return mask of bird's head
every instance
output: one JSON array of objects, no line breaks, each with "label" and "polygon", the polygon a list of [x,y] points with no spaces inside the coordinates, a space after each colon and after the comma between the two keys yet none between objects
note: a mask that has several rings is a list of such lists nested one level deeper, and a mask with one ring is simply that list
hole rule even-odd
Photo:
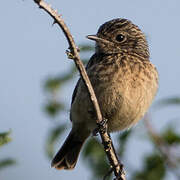
[{"label": "bird's head", "polygon": [[134,53],[145,58],[149,58],[149,51],[147,42],[145,36],[140,29],[136,25],[132,24],[129,20],[125,19],[117,18],[119,19],[114,19],[105,23],[101,25],[96,35],[91,35],[87,36],[87,38],[95,41],[96,43],[96,53],[108,54],[121,53]]}]

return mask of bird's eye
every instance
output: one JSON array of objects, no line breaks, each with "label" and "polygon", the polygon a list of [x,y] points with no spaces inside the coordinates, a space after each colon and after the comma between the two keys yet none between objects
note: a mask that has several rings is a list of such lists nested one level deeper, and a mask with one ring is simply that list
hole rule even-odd
[{"label": "bird's eye", "polygon": [[119,42],[122,42],[125,38],[125,36],[121,34],[119,34],[116,36],[116,40]]}]

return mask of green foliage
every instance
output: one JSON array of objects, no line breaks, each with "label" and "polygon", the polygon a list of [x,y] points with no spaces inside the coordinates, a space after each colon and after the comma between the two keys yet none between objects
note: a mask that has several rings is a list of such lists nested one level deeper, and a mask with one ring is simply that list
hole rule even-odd
[{"label": "green foliage", "polygon": [[2,169],[13,165],[16,164],[16,161],[10,158],[8,158],[0,160],[0,171]]},{"label": "green foliage", "polygon": [[119,144],[119,146],[117,147],[119,147],[118,151],[117,151],[120,157],[123,157],[124,153],[126,149],[126,147],[128,140],[132,134],[133,130],[134,129],[130,129],[128,130],[127,130],[120,134],[117,139]]},{"label": "green foliage", "polygon": [[84,160],[85,160],[89,168],[91,169],[92,173],[92,179],[102,179],[102,177],[106,175],[110,168],[109,169],[109,164],[108,164],[106,156],[102,145],[97,139],[93,138],[91,138],[85,145],[83,153]]},{"label": "green foliage", "polygon": [[178,96],[173,96],[175,97],[170,97],[162,99],[157,102],[155,106],[159,108],[158,109],[162,107],[166,107],[172,105],[170,106],[174,105],[178,105],[179,107],[180,103],[180,97]]},{"label": "green foliage", "polygon": [[132,177],[132,180],[162,180],[165,176],[166,171],[163,159],[159,154],[155,153],[148,155],[144,160],[142,169],[141,171],[137,171]]},{"label": "green foliage", "polygon": [[0,147],[4,145],[5,144],[9,143],[11,140],[10,136],[9,138],[10,132],[9,130],[8,132],[6,132],[0,133]]},{"label": "green foliage", "polygon": [[46,80],[44,88],[45,88],[45,90],[50,92],[51,93],[58,91],[59,91],[59,90],[61,87],[63,85],[71,79],[72,79],[73,76],[76,70],[74,65],[72,65],[72,66],[68,72],[62,75],[59,75],[54,77],[50,77]]},{"label": "green foliage", "polygon": [[[84,160],[85,160],[88,166],[91,170],[92,174],[92,179],[101,179],[107,174],[110,169],[110,167],[108,163],[107,158],[102,145],[96,138],[91,138],[85,145],[83,153]],[[118,138],[117,139],[119,144],[118,148],[119,147],[118,153],[119,157],[122,157],[124,152],[126,148],[126,144],[132,133],[132,130],[129,130],[125,131],[116,137]],[[106,179],[112,179],[112,175],[106,177]]]},{"label": "green foliage", "polygon": [[180,134],[179,134],[176,132],[175,132],[174,128],[170,126],[171,127],[169,127],[166,129],[165,130],[162,134],[162,137],[164,141],[170,145],[177,144],[179,144],[180,146]]},{"label": "green foliage", "polygon": [[[6,144],[10,142],[11,140],[10,135],[11,131],[6,131],[8,132],[4,132],[0,133],[0,147],[1,147]],[[15,164],[16,163],[15,160],[14,160],[11,158],[7,158],[3,159],[0,159],[0,170],[6,167],[8,167]]]},{"label": "green foliage", "polygon": [[49,116],[55,116],[60,112],[63,110],[64,110],[64,104],[63,104],[59,102],[53,101],[55,102],[51,101],[49,102],[47,102],[49,103],[45,105],[45,110]]},{"label": "green foliage", "polygon": [[94,47],[88,44],[83,44],[79,46],[80,52],[87,52],[95,50],[94,49]]},{"label": "green foliage", "polygon": [[64,132],[66,126],[67,125],[64,124],[60,125],[51,129],[49,132],[48,137],[46,142],[45,151],[46,149],[46,153],[50,159],[51,158],[52,158],[54,154],[54,148],[55,144],[59,138],[62,133]]}]

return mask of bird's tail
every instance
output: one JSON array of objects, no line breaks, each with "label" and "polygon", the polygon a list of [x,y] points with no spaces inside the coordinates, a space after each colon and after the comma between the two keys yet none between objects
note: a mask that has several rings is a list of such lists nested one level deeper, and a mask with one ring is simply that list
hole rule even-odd
[{"label": "bird's tail", "polygon": [[55,156],[52,161],[51,166],[56,168],[57,169],[61,170],[62,169],[67,169],[69,170],[74,168],[76,164],[81,148],[83,144],[88,136],[78,138],[76,134],[77,133],[75,133],[71,131],[64,143],[63,145],[60,149]]}]

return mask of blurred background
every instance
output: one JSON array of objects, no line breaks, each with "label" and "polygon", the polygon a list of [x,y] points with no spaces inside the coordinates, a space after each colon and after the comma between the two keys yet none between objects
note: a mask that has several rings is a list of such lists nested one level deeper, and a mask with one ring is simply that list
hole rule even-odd
[{"label": "blurred background", "polygon": [[[43,11],[31,0],[16,0],[12,1],[2,1],[0,8],[0,20],[1,24],[0,33],[0,143],[0,180],[23,179],[29,180],[36,179],[42,179],[46,180],[51,179],[102,179],[109,168],[98,138],[92,138],[87,142],[74,171],[58,171],[50,167],[51,156],[58,150],[70,130],[71,124],[69,120],[69,111],[72,92],[79,76],[73,65],[73,61],[67,59],[65,52],[68,47],[67,42],[60,28],[56,25],[52,26],[53,22],[52,18]],[[176,180],[180,179],[180,119],[179,115],[180,95],[180,85],[179,81],[180,73],[180,34],[179,12],[180,0],[156,0],[146,1],[142,0],[110,1],[65,1],[51,0],[48,1],[61,14],[73,35],[77,44],[81,49],[81,56],[85,63],[93,53],[93,48],[94,44],[85,38],[86,35],[96,33],[99,26],[109,20],[120,17],[129,19],[140,27],[146,35],[149,43],[152,63],[157,67],[159,73],[160,79],[159,91],[149,113],[145,120],[140,122],[133,128],[122,133],[115,133],[112,135],[120,158],[124,163],[128,179],[137,180]]]}]

